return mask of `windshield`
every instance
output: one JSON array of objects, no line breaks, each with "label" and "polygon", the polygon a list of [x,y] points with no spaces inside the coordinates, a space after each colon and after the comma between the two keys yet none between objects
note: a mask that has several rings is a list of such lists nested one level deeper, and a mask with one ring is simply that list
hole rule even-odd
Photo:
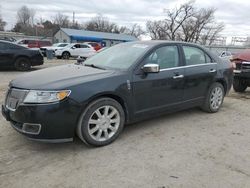
[{"label": "windshield", "polygon": [[108,69],[120,69],[124,70],[128,69],[131,65],[149,49],[149,46],[144,44],[132,43],[127,42],[129,43],[124,43],[116,45],[105,50],[99,53],[98,53],[85,61],[86,66],[87,65],[93,65],[98,67],[102,67]]}]

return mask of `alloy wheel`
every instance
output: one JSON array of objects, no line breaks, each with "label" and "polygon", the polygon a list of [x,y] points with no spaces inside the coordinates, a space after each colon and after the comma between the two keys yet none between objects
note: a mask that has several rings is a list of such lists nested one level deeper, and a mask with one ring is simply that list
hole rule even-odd
[{"label": "alloy wheel", "polygon": [[99,108],[92,113],[88,122],[88,134],[96,141],[106,141],[110,139],[117,131],[120,125],[120,115],[118,111],[115,107],[108,105],[106,105]]},{"label": "alloy wheel", "polygon": [[223,91],[221,87],[215,87],[211,92],[210,100],[210,104],[211,108],[215,110],[219,109],[222,103],[223,99]]}]

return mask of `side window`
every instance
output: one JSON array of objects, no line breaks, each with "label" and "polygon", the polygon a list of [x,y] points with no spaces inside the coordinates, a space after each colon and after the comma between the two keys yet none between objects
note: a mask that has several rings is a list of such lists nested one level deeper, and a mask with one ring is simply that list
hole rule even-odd
[{"label": "side window", "polygon": [[13,50],[17,49],[21,49],[21,47],[14,44],[9,44],[8,49],[13,49]]},{"label": "side window", "polygon": [[80,45],[82,49],[83,48],[89,48],[89,46],[85,45]]},{"label": "side window", "polygon": [[146,64],[158,64],[160,67],[160,69],[164,69],[168,68],[177,67],[179,64],[179,55],[177,46],[165,46],[159,48],[154,51],[144,60]]},{"label": "side window", "polygon": [[5,50],[5,44],[1,42],[0,43],[0,50]]},{"label": "side window", "polygon": [[187,46],[183,46],[184,55],[185,55],[186,64],[189,65],[195,65],[202,64],[206,63],[206,60],[205,53],[201,50],[199,48]]},{"label": "side window", "polygon": [[80,48],[80,44],[75,44],[74,47],[76,48]]}]

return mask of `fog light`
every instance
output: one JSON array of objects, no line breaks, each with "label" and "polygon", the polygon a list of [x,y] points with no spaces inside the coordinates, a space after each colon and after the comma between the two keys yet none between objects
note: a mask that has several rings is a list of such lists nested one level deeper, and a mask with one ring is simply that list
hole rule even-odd
[{"label": "fog light", "polygon": [[39,124],[25,123],[24,123],[22,128],[22,132],[29,134],[35,134],[35,135],[39,134],[41,129],[41,125]]}]

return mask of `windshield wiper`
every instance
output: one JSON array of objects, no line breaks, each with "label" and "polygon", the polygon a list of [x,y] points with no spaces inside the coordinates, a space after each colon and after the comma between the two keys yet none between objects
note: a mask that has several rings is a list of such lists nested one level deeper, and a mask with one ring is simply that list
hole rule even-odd
[{"label": "windshield wiper", "polygon": [[95,68],[105,70],[105,68],[97,66],[93,64],[84,64],[84,66],[86,66]]}]

